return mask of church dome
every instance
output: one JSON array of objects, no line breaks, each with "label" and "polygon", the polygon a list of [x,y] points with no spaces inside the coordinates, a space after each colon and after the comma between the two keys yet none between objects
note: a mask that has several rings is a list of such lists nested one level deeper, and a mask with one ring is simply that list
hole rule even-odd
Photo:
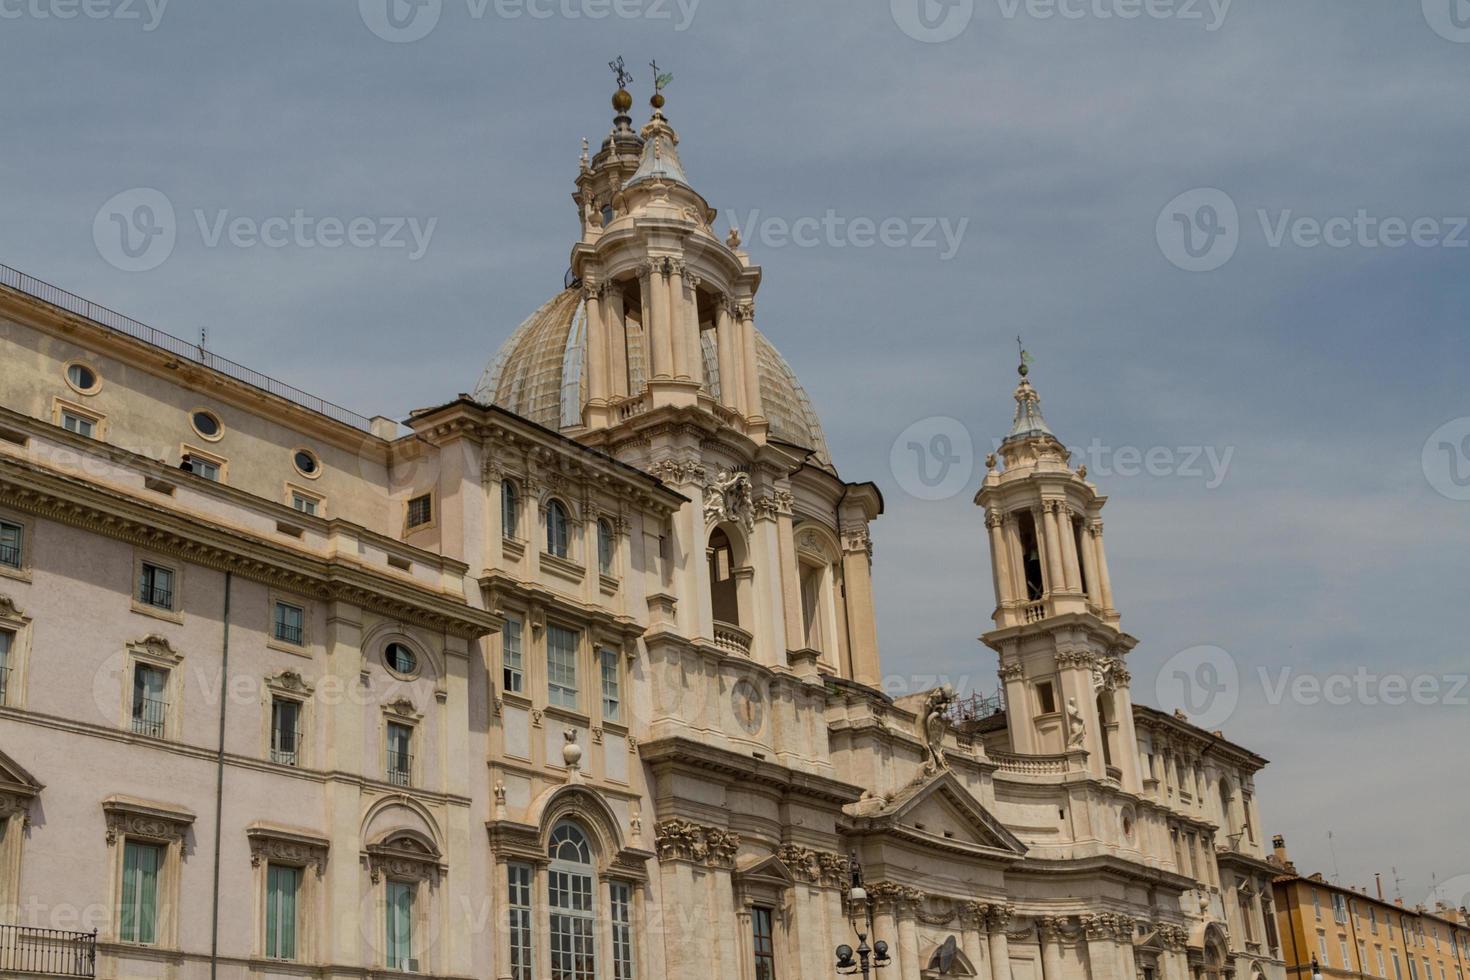
[{"label": "church dome", "polygon": [[[587,396],[584,373],[587,313],[580,286],[561,291],[524,321],[507,340],[485,370],[473,394],[478,402],[498,405],[545,427],[560,430],[581,426],[581,410]],[[761,397],[770,439],[813,451],[819,463],[829,468],[832,464],[820,422],[810,400],[788,363],[757,329],[755,336]],[[718,360],[711,331],[704,331],[702,338],[705,384],[717,398],[720,391]],[[642,389],[644,357],[641,334],[628,333],[628,361],[632,391]]]}]

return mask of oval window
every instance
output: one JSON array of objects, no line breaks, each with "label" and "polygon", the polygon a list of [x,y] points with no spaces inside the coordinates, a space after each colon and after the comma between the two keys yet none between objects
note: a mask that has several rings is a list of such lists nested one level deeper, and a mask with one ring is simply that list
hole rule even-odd
[{"label": "oval window", "polygon": [[97,373],[90,367],[81,363],[73,363],[66,366],[66,377],[70,385],[80,392],[87,393],[95,391],[99,385],[99,379]]},{"label": "oval window", "polygon": [[301,474],[310,477],[314,477],[318,475],[320,463],[316,455],[309,450],[301,449],[294,452],[293,461],[295,466]]},{"label": "oval window", "polygon": [[213,440],[219,438],[222,432],[222,425],[219,419],[210,411],[200,410],[193,413],[191,417],[191,423],[196,432],[204,438]]},{"label": "oval window", "polygon": [[418,667],[417,656],[407,645],[397,642],[393,642],[386,645],[384,657],[389,669],[398,674],[407,675],[416,674]]}]

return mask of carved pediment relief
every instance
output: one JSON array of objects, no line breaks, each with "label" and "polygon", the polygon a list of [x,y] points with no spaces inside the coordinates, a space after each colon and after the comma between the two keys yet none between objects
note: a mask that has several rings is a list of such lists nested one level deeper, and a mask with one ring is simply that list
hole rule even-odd
[{"label": "carved pediment relief", "polygon": [[108,845],[115,845],[121,837],[137,838],[162,843],[181,843],[196,817],[192,812],[175,806],[113,794],[102,802],[107,830],[106,837]]},{"label": "carved pediment relief", "polygon": [[174,649],[167,637],[157,634],[151,634],[128,645],[130,649],[155,661],[170,665],[176,665],[182,661],[183,655]]},{"label": "carved pediment relief", "polygon": [[257,867],[266,862],[294,865],[313,868],[318,879],[323,876],[330,844],[328,839],[317,835],[257,824],[247,829],[246,833],[250,848],[252,866]]}]

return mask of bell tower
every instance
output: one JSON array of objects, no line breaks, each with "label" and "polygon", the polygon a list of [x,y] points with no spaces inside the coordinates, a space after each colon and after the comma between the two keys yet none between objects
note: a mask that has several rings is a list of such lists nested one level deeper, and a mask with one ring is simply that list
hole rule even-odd
[{"label": "bell tower", "polygon": [[1129,791],[1141,791],[1126,656],[1137,640],[1119,629],[1104,550],[1101,512],[1106,500],[1086,478],[1086,467],[1070,468],[1070,454],[1045,423],[1038,394],[1029,381],[1029,355],[1022,351],[1013,425],[995,455],[987,457],[987,474],[974,502],[985,510],[996,601],[992,628],[981,639],[999,655],[1012,751],[1034,755],[1074,755],[1094,776],[1113,780]]}]

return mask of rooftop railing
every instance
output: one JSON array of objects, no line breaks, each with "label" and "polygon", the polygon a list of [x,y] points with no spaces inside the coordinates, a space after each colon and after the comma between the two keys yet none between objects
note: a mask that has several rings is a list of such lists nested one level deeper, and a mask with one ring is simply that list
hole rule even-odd
[{"label": "rooftop railing", "polygon": [[373,431],[370,419],[211,352],[200,345],[188,342],[7,266],[0,264],[0,285],[6,286],[93,321],[105,327],[199,364],[367,433]]}]

